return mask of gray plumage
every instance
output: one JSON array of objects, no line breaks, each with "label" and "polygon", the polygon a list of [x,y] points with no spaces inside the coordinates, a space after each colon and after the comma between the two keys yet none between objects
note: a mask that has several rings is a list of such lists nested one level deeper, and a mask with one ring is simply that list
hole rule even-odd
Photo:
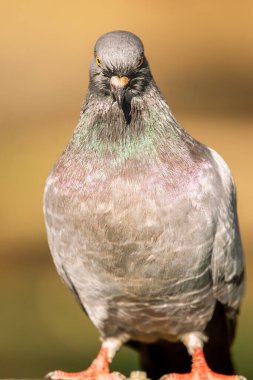
[{"label": "gray plumage", "polygon": [[[208,334],[206,328],[213,315],[217,302],[223,304],[226,318],[234,323],[239,309],[243,290],[243,258],[237,219],[235,186],[228,166],[216,152],[193,139],[176,121],[156,85],[150,71],[141,40],[130,32],[118,31],[103,35],[96,43],[94,57],[91,64],[89,89],[76,129],[68,146],[55,165],[47,180],[44,198],[44,209],[49,245],[58,273],[72,290],[103,338],[122,337],[122,343],[128,339],[144,342],[152,342],[162,339],[174,342],[183,339],[184,335],[193,332]],[[116,101],[117,96],[111,89],[111,80],[113,76],[130,78],[124,91],[122,109]]]}]

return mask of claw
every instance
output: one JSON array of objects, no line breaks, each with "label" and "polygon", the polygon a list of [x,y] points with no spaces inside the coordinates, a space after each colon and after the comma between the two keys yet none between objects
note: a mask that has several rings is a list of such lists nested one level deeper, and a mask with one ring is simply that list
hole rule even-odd
[{"label": "claw", "polygon": [[99,380],[126,380],[126,377],[122,374],[119,372],[111,372],[113,373],[103,374],[99,374],[97,378]]}]

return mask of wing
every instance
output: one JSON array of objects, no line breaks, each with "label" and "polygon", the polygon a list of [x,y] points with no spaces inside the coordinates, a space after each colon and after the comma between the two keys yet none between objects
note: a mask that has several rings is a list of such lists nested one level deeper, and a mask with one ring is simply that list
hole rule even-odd
[{"label": "wing", "polygon": [[[47,179],[44,191],[43,208],[45,220],[48,242],[54,263],[56,267],[58,273],[63,281],[73,293],[77,301],[85,312],[86,312],[80,298],[79,294],[68,273],[63,260],[60,253],[62,249],[61,244],[63,244],[60,239],[56,238],[60,230],[63,235],[63,225],[65,228],[65,237],[68,232],[68,223],[66,215],[64,214],[64,210],[57,209],[57,202],[55,202],[55,194],[58,190],[55,190],[55,183],[54,168],[49,175]],[[68,234],[71,235],[71,232]]]},{"label": "wing", "polygon": [[213,289],[216,299],[226,306],[227,316],[233,319],[239,311],[243,290],[244,269],[242,248],[238,223],[236,205],[236,191],[232,176],[227,165],[221,157],[214,151],[210,149],[213,158],[217,167],[217,170],[221,179],[223,192],[220,203],[218,224],[213,248],[212,259],[212,269]]}]

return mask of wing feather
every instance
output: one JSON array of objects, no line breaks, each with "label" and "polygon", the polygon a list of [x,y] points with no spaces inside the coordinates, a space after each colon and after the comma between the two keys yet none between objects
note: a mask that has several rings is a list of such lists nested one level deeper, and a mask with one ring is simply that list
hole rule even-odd
[{"label": "wing feather", "polygon": [[221,194],[221,201],[219,211],[219,215],[212,256],[212,270],[213,288],[214,294],[218,301],[227,306],[227,312],[232,318],[238,313],[243,292],[244,282],[244,271],[243,254],[240,235],[237,215],[236,198],[236,191],[233,179],[230,171],[224,160],[214,151],[210,149],[213,158],[222,182],[223,194]]}]

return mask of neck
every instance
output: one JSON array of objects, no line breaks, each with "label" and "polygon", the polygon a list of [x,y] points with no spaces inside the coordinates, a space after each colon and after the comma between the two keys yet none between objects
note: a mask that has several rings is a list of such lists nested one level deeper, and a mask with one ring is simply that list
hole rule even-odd
[{"label": "neck", "polygon": [[178,150],[180,146],[184,146],[183,141],[189,138],[185,131],[179,126],[172,114],[168,106],[162,97],[155,83],[152,79],[142,97],[132,97],[130,113],[131,119],[127,119],[125,113],[121,111],[111,97],[101,97],[91,92],[88,95],[82,111],[79,123],[74,134],[74,142],[79,148],[83,147],[104,153],[108,151],[122,150],[127,149],[131,151],[135,150],[149,153],[153,150],[164,145],[164,149],[169,150]]}]

